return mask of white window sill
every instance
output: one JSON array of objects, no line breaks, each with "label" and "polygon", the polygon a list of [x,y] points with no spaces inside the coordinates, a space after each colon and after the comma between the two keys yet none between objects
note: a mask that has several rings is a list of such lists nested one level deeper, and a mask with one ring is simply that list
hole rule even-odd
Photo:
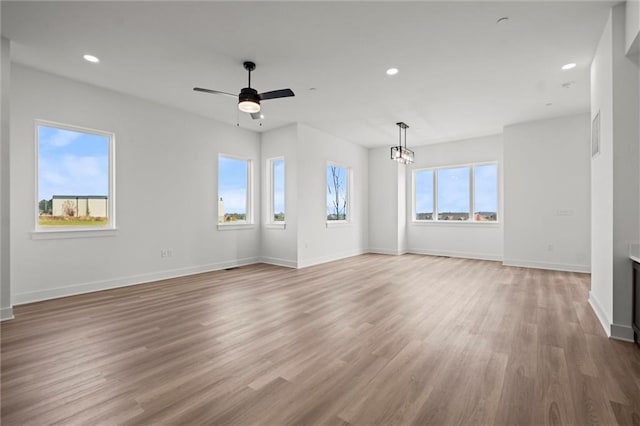
[{"label": "white window sill", "polygon": [[413,226],[461,226],[463,227],[468,226],[489,227],[487,228],[500,227],[502,222],[493,222],[471,221],[458,221],[454,220],[448,221],[429,221],[431,220],[415,221],[416,220],[409,222]]},{"label": "white window sill", "polygon": [[233,223],[225,224],[219,223],[216,228],[220,231],[235,230],[246,230],[255,229],[255,224],[249,223]]},{"label": "white window sill", "polygon": [[349,221],[328,221],[326,222],[326,226],[327,228],[342,227],[348,227],[352,226],[352,223]]},{"label": "white window sill", "polygon": [[118,230],[114,228],[105,228],[101,229],[89,228],[76,228],[74,229],[41,229],[31,232],[31,240],[38,240],[61,239],[85,238],[108,237],[116,236]]},{"label": "white window sill", "polygon": [[283,230],[286,229],[286,223],[284,222],[281,222],[277,223],[268,223],[264,225],[264,228],[267,229],[279,229]]}]

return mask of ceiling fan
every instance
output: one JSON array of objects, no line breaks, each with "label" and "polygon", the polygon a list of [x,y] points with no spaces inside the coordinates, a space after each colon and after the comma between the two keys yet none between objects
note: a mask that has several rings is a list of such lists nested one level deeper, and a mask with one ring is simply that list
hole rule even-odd
[{"label": "ceiling fan", "polygon": [[197,87],[193,89],[195,91],[215,94],[219,94],[238,98],[238,106],[239,110],[250,114],[253,119],[259,119],[264,117],[260,113],[260,102],[264,100],[274,99],[295,96],[294,92],[289,88],[260,93],[251,87],[251,73],[256,67],[255,62],[247,61],[243,63],[244,68],[248,71],[248,87],[242,88],[239,94],[236,95],[226,92]]}]

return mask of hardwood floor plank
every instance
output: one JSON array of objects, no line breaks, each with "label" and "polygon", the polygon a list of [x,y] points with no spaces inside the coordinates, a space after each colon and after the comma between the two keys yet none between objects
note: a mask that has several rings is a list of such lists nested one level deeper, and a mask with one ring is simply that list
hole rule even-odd
[{"label": "hardwood floor plank", "polygon": [[588,303],[589,275],[503,266],[496,262],[415,255],[389,256],[369,254],[297,270],[259,264],[14,307],[16,319],[0,324],[0,419],[3,425],[49,425],[265,424],[269,425],[476,424],[587,425],[640,424],[640,346],[607,339]]}]

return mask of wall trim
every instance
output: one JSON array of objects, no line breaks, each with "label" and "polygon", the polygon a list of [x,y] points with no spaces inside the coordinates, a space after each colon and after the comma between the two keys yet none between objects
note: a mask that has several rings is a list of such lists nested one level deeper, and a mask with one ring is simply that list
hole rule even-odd
[{"label": "wall trim", "polygon": [[523,260],[519,259],[503,259],[503,266],[511,266],[541,269],[563,271],[567,272],[590,273],[591,269],[589,265],[583,265],[567,264],[544,262]]},{"label": "wall trim", "polygon": [[437,256],[442,256],[460,258],[472,259],[481,260],[498,261],[502,261],[502,256],[481,253],[465,252],[452,251],[444,250],[430,250],[411,248],[407,250],[407,253],[424,255]]},{"label": "wall trim", "polygon": [[6,307],[0,309],[0,321],[10,320],[14,319],[13,308],[14,307]]},{"label": "wall trim", "polygon": [[370,253],[375,254],[392,255],[396,256],[399,255],[403,255],[409,253],[405,250],[397,250],[378,248],[369,248],[367,252]]},{"label": "wall trim", "polygon": [[14,304],[17,305],[87,293],[147,283],[167,279],[214,271],[232,267],[243,266],[258,263],[259,258],[255,257],[238,259],[190,267],[179,268],[157,272],[140,274],[113,279],[82,283],[40,291],[16,294],[14,297]]},{"label": "wall trim", "polygon": [[610,337],[614,339],[633,343],[635,342],[634,337],[634,329],[630,326],[612,323],[611,326],[611,330]]},{"label": "wall trim", "polygon": [[339,253],[327,256],[324,256],[302,260],[299,260],[297,267],[299,269],[321,264],[343,259],[368,253],[368,250],[362,249],[358,249],[352,251]]},{"label": "wall trim", "polygon": [[294,260],[285,259],[270,257],[262,256],[264,257],[260,257],[258,261],[262,263],[279,266],[290,268],[297,268],[297,262]]},{"label": "wall trim", "polygon": [[594,312],[607,336],[607,337],[611,337],[611,333],[610,326],[611,323],[606,314],[601,304],[595,296],[593,292],[590,290],[588,300],[589,304]]}]

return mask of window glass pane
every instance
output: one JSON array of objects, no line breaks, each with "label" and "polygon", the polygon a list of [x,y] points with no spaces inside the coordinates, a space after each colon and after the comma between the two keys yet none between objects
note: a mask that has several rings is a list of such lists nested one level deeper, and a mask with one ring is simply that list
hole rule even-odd
[{"label": "window glass pane", "polygon": [[109,222],[109,150],[110,138],[106,136],[44,125],[37,125],[38,149],[38,227],[65,226],[106,226]]},{"label": "window glass pane", "polygon": [[462,168],[456,168],[442,169],[438,170],[437,191],[438,220],[468,220],[470,208],[469,203],[470,189],[469,176],[470,170],[467,166]]},{"label": "window glass pane", "polygon": [[332,165],[328,165],[327,170],[326,182],[327,184],[327,220],[347,220],[347,183],[347,169]]},{"label": "window glass pane", "polygon": [[284,160],[274,160],[272,164],[273,189],[273,202],[272,209],[274,222],[281,222],[285,220],[285,174]]},{"label": "window glass pane", "polygon": [[415,172],[415,220],[433,220],[433,203],[434,199],[433,194],[433,177],[434,175],[432,170],[424,170]]},{"label": "window glass pane", "polygon": [[480,165],[474,167],[474,220],[479,221],[497,221],[498,191],[497,188],[497,164],[491,164],[489,165]]},{"label": "window glass pane", "polygon": [[219,223],[238,222],[247,220],[247,195],[248,161],[219,156],[218,181],[218,219]]}]

